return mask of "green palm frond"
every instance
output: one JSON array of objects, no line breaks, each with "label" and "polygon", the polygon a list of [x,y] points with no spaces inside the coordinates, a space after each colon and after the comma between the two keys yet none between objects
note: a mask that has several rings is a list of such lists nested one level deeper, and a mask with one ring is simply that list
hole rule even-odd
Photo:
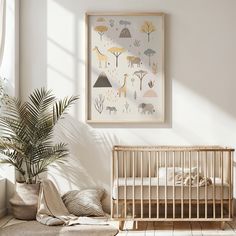
[{"label": "green palm frond", "polygon": [[4,139],[1,138],[0,141],[0,150],[5,151],[15,151],[22,155],[24,155],[24,153],[23,146],[19,143],[15,142],[17,141]]},{"label": "green palm frond", "polygon": [[20,117],[20,115],[22,107],[21,101],[18,99],[13,97],[9,97],[8,99],[8,103],[3,105],[3,109],[4,115],[5,117],[9,117],[15,120],[19,121]]},{"label": "green palm frond", "polygon": [[57,101],[55,97],[49,89],[49,91],[44,88],[40,89],[36,89],[29,97],[29,101],[23,103],[18,99],[8,96],[8,103],[4,104],[3,110],[0,116],[0,152],[3,156],[0,156],[0,163],[7,163],[13,165],[25,178],[29,183],[33,182],[37,176],[39,174],[47,170],[47,166],[56,161],[61,161],[64,157],[68,155],[68,149],[66,144],[61,143],[54,145],[52,141],[54,128],[59,119],[63,118],[67,112],[69,107],[78,99],[78,96],[67,97],[61,100]]},{"label": "green palm frond", "polygon": [[45,157],[44,156],[43,161],[38,160],[40,159],[35,159],[34,162],[34,164],[38,164],[36,163],[40,162],[39,168],[36,170],[38,171],[33,174],[36,175],[37,175],[46,171],[48,166],[55,162],[63,162],[63,158],[67,156],[69,153],[67,147],[67,145],[63,143],[59,143],[61,144],[57,144],[50,148],[44,153]]},{"label": "green palm frond", "polygon": [[1,136],[7,138],[11,138],[11,140],[16,140],[20,142],[28,142],[32,139],[29,138],[32,137],[28,134],[27,130],[27,126],[26,128],[24,124],[23,126],[22,123],[18,121],[8,117],[0,117]]},{"label": "green palm frond", "polygon": [[0,157],[0,163],[5,164],[9,164],[14,166],[21,174],[23,177],[25,174],[25,172],[22,167],[23,158],[19,156],[20,155],[16,152],[18,151],[14,151],[4,150],[6,151],[0,150],[0,154],[3,154]]},{"label": "green palm frond", "polygon": [[[6,128],[8,129],[3,131],[11,131],[11,138],[16,138],[22,141],[23,142],[28,142],[32,139],[33,135],[29,127],[29,121],[32,119],[27,119],[31,116],[27,109],[27,103],[23,103],[19,100],[13,97],[8,96],[8,103],[4,105],[2,113],[3,113],[0,118],[0,127],[2,128]],[[3,135],[4,137],[4,132]]]},{"label": "green palm frond", "polygon": [[66,114],[68,108],[77,100],[78,100],[79,97],[77,96],[73,96],[69,98],[67,97],[62,100],[60,100],[54,104],[53,109],[53,123],[56,124],[59,119],[63,117],[64,114]]},{"label": "green palm frond", "polygon": [[[44,122],[45,118],[48,118],[46,117],[50,116],[50,110],[52,106],[56,99],[52,94],[50,89],[48,92],[47,90],[43,88],[40,90],[37,89],[29,96],[31,103],[28,103],[28,108],[31,113],[32,116],[31,120],[34,121],[34,125],[37,127],[41,125],[40,124]],[[48,112],[46,116],[44,116],[45,111],[46,112]]]}]

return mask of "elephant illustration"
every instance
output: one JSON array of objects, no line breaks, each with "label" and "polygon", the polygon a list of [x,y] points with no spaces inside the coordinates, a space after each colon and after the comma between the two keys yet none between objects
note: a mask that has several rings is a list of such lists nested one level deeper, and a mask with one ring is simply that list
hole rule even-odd
[{"label": "elephant illustration", "polygon": [[147,111],[147,114],[153,114],[153,112],[155,112],[154,106],[152,104],[148,103],[149,104],[144,103],[140,103],[142,104],[139,104],[138,109],[142,114],[146,114]]}]

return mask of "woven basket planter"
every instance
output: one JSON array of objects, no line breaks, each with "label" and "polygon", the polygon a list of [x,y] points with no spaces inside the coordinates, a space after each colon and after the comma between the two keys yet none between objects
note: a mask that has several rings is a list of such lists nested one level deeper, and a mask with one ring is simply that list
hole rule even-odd
[{"label": "woven basket planter", "polygon": [[16,184],[16,190],[13,196],[10,200],[12,211],[13,216],[17,219],[26,220],[32,220],[36,219],[37,208],[40,184],[39,183],[35,184],[17,183]]}]

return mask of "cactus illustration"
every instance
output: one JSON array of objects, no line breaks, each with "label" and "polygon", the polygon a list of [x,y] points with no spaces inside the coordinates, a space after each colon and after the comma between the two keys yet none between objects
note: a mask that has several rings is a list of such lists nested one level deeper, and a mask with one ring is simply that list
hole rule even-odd
[{"label": "cactus illustration", "polygon": [[95,109],[101,114],[104,108],[104,104],[103,106],[105,98],[102,94],[98,94],[100,95],[96,98],[95,97],[94,105]]}]

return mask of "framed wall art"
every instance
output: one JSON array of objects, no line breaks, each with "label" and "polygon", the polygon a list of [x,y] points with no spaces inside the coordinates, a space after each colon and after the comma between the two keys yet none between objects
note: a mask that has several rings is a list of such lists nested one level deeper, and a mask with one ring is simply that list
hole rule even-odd
[{"label": "framed wall art", "polygon": [[87,46],[86,50],[87,78],[86,86],[87,94],[86,111],[88,123],[145,123],[164,122],[165,107],[164,94],[164,13],[86,13],[86,38]]}]

